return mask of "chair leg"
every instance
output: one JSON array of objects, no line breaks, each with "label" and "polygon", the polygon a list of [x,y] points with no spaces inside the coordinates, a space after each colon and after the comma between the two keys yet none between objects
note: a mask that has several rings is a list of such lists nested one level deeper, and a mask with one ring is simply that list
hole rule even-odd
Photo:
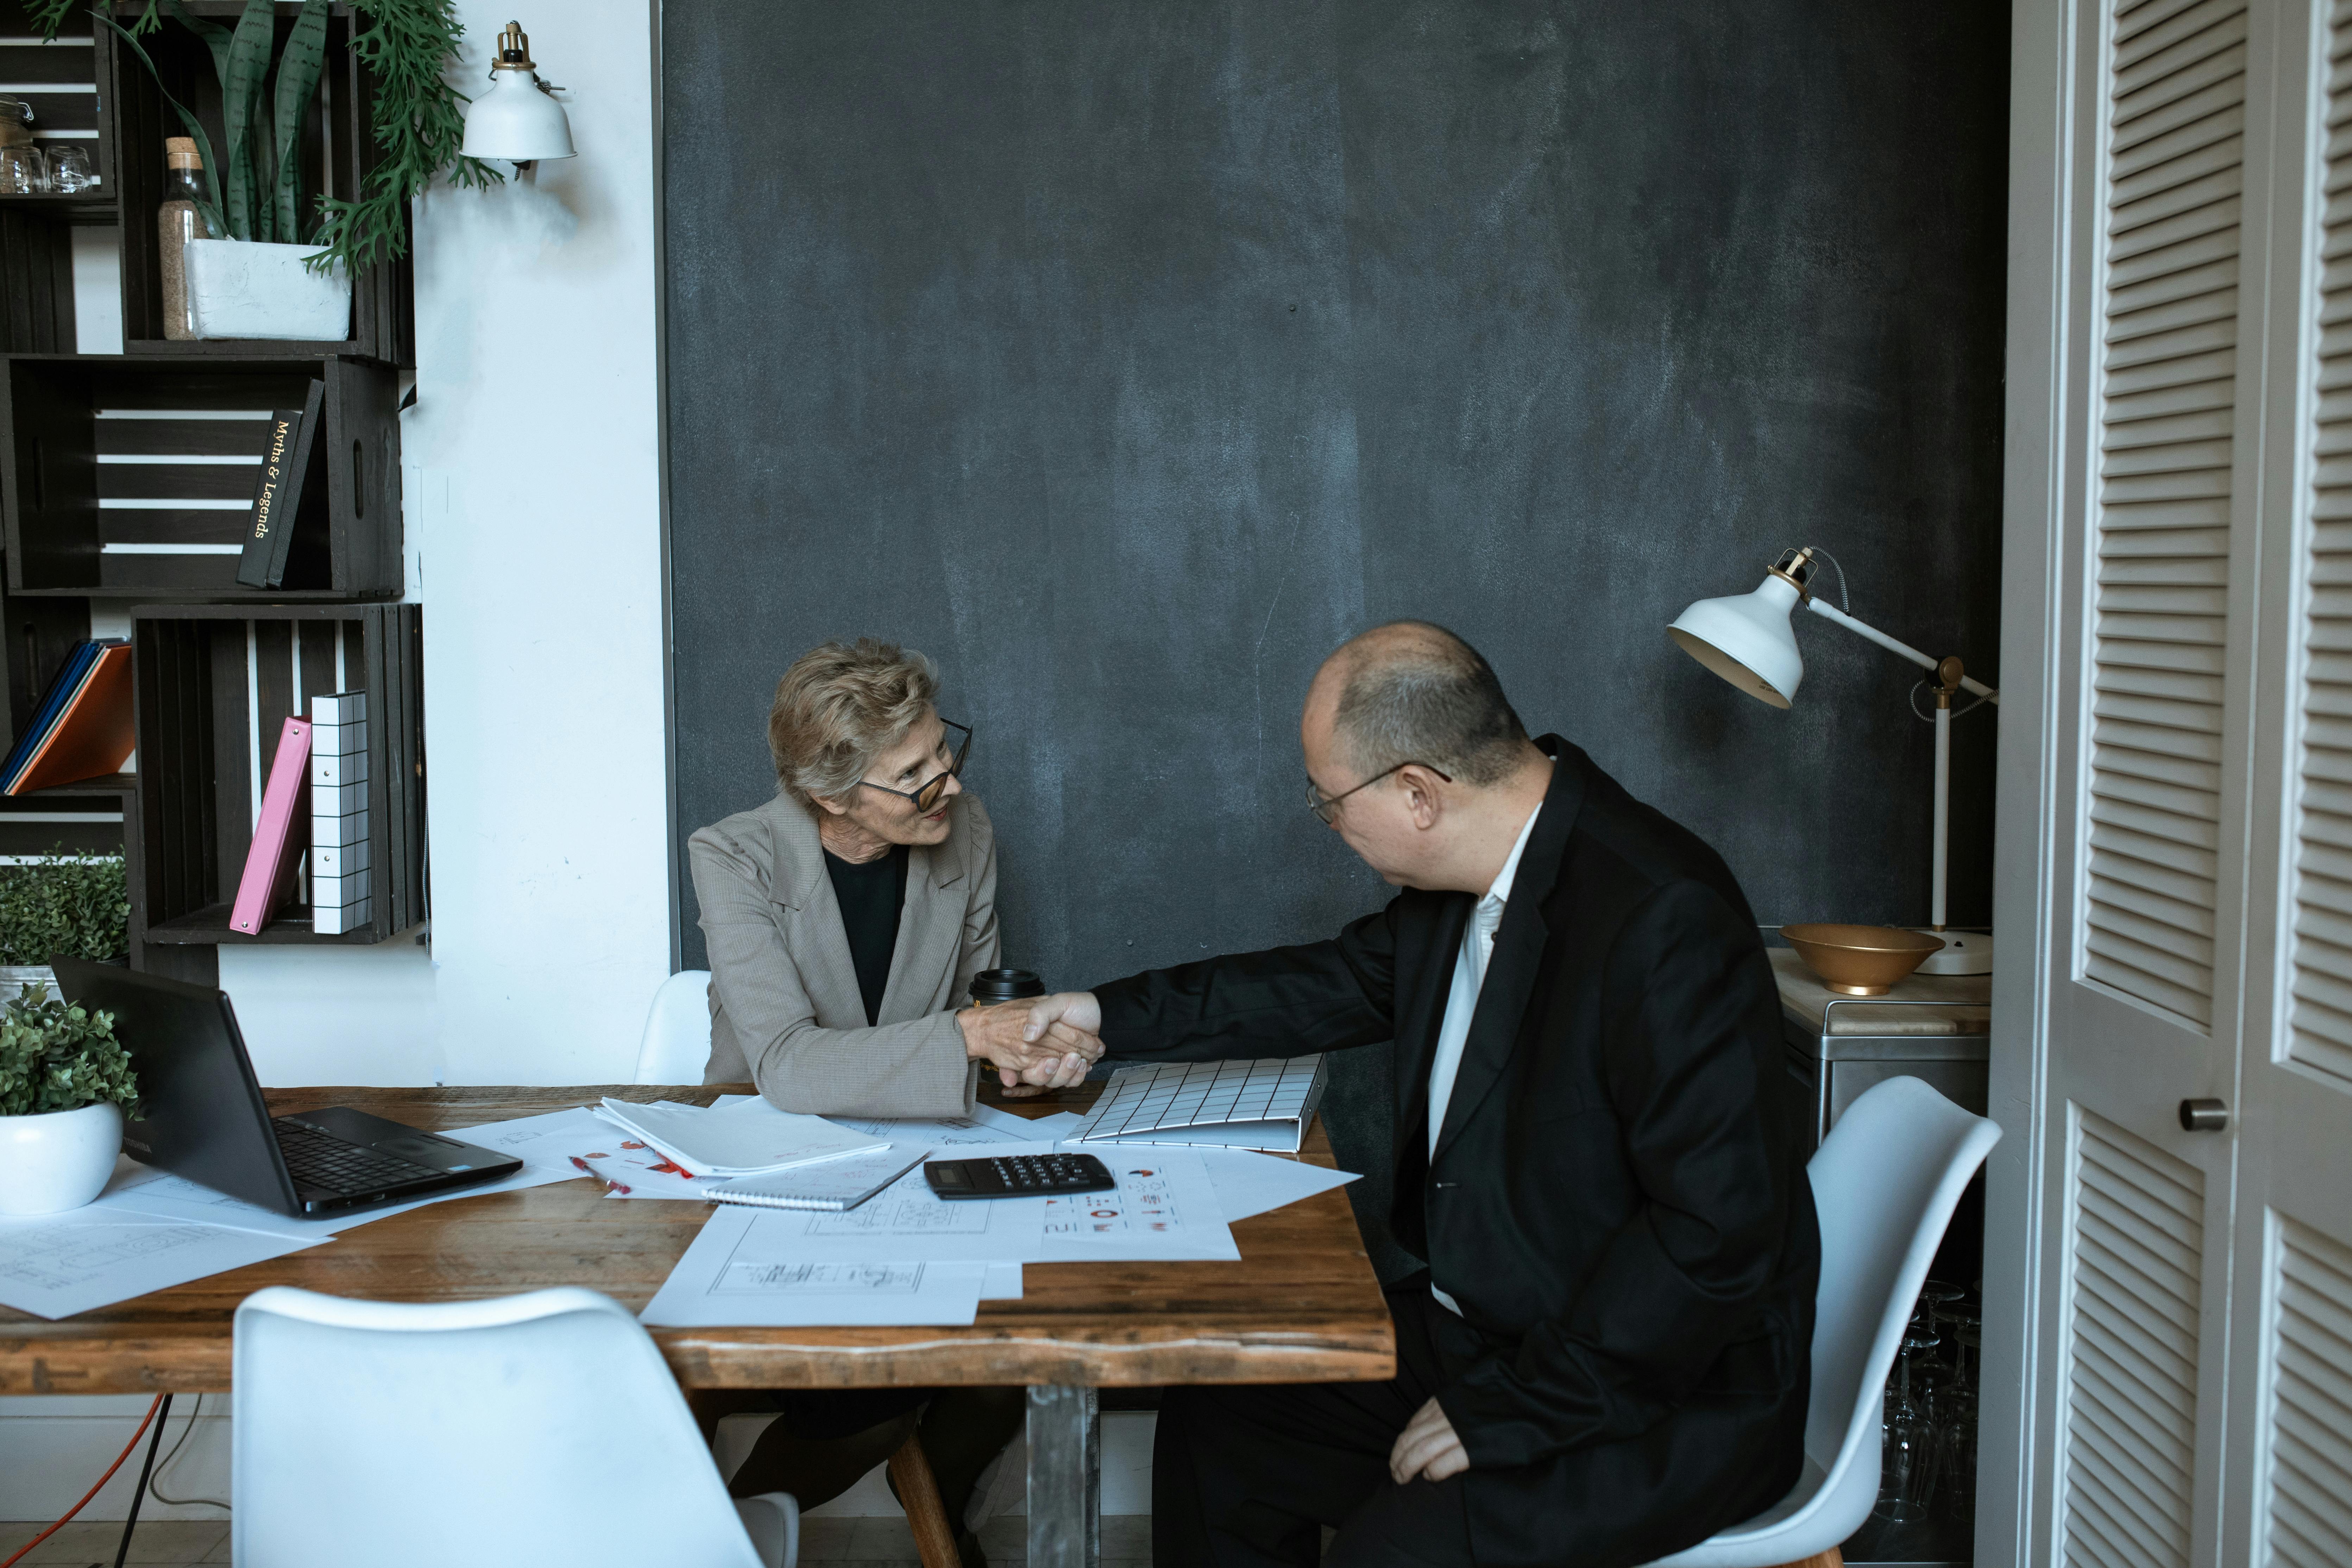
[{"label": "chair leg", "polygon": [[909,1524],[923,1568],[961,1568],[952,1524],[948,1519],[929,1461],[917,1434],[911,1432],[888,1462],[888,1470]]},{"label": "chair leg", "polygon": [[1841,1549],[1832,1547],[1826,1551],[1796,1563],[1786,1564],[1783,1568],[1844,1568]]}]

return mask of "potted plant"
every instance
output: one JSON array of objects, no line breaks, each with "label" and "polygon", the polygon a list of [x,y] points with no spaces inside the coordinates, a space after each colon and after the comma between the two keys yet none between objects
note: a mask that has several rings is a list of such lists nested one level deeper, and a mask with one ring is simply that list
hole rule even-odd
[{"label": "potted plant", "polygon": [[121,855],[75,855],[60,848],[50,856],[24,865],[0,867],[0,1001],[16,995],[29,983],[55,985],[48,961],[58,955],[119,963],[127,960],[129,906],[125,862]]},{"label": "potted plant", "polygon": [[[189,14],[179,0],[149,0],[127,27],[112,19],[110,4],[95,13],[142,62],[201,154],[193,200],[211,237],[187,239],[182,246],[190,336],[340,341],[350,333],[351,278],[367,267],[407,254],[410,202],[445,171],[460,186],[484,187],[502,177],[487,164],[460,155],[465,100],[445,79],[464,35],[450,0],[355,0],[352,49],[376,79],[371,130],[383,156],[350,200],[317,196],[304,182],[299,132],[317,94],[327,36],[329,0],[303,0],[281,47],[272,0],[248,0],[233,28]],[[223,145],[167,89],[138,37],[161,26],[164,11],[206,43],[221,86]],[[81,0],[33,0],[33,18],[49,37]]]},{"label": "potted plant", "polygon": [[121,1142],[124,1108],[136,1100],[136,1081],[127,1055],[113,1034],[111,1016],[66,1005],[37,982],[0,1010],[0,1214],[23,1215],[56,1213],[87,1205],[102,1191],[114,1168]]}]

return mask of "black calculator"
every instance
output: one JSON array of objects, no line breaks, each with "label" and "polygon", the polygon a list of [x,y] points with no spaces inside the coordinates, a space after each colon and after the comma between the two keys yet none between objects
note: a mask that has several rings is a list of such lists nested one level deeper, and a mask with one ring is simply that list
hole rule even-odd
[{"label": "black calculator", "polygon": [[1116,1187],[1114,1176],[1098,1158],[1090,1154],[1058,1153],[930,1162],[924,1165],[925,1177],[936,1197],[952,1200],[1052,1195],[1107,1190]]}]

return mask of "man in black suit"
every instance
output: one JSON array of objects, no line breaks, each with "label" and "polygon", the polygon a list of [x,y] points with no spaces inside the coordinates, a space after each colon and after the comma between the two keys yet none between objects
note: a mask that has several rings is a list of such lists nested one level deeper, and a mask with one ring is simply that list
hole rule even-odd
[{"label": "man in black suit", "polygon": [[1171,1388],[1161,1407],[1155,1458],[1155,1561],[1163,1568],[1316,1563],[1319,1525],[1338,1527],[1329,1563],[1637,1564],[1769,1509],[1800,1477],[1819,1238],[1781,1059],[1777,991],[1747,901],[1725,865],[1700,839],[1625,792],[1565,740],[1530,741],[1483,658],[1444,628],[1408,621],[1364,633],[1330,657],[1311,685],[1301,723],[1311,809],[1402,892],[1330,941],[1159,970],[1034,1004],[1026,1029],[1097,1032],[1112,1055],[1156,1061],[1291,1056],[1394,1040],[1398,1103],[1392,1231],[1430,1267],[1389,1289],[1400,1370],[1387,1384]]}]

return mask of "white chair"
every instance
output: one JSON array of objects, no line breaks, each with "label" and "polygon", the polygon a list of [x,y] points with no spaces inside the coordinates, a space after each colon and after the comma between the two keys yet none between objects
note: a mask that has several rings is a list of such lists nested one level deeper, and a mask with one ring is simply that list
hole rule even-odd
[{"label": "white chair", "polygon": [[730,1500],[669,1370],[644,1328],[613,1300],[568,1287],[488,1300],[426,1305],[354,1300],[277,1286],[256,1292],[238,1307],[234,1323],[233,1558],[241,1568],[412,1568],[420,1563],[498,1563],[503,1568],[578,1568],[586,1563],[659,1563],[665,1568],[791,1568],[797,1555],[798,1508],[788,1493]]},{"label": "white chair", "polygon": [[1836,1123],[1807,1167],[1820,1223],[1822,1249],[1803,1473],[1792,1491],[1772,1509],[1648,1568],[1759,1568],[1841,1562],[1835,1549],[1862,1525],[1874,1505],[1881,1479],[1883,1391],[1905,1328],[1952,1214],[1965,1188],[2001,1135],[1998,1125],[1963,1110],[1920,1079],[1902,1076],[1882,1083],[1857,1099]]},{"label": "white chair", "polygon": [[711,974],[709,971],[682,971],[668,977],[656,991],[646,1024],[633,1082],[639,1084],[700,1084],[710,1053],[710,1022],[708,995]]}]

